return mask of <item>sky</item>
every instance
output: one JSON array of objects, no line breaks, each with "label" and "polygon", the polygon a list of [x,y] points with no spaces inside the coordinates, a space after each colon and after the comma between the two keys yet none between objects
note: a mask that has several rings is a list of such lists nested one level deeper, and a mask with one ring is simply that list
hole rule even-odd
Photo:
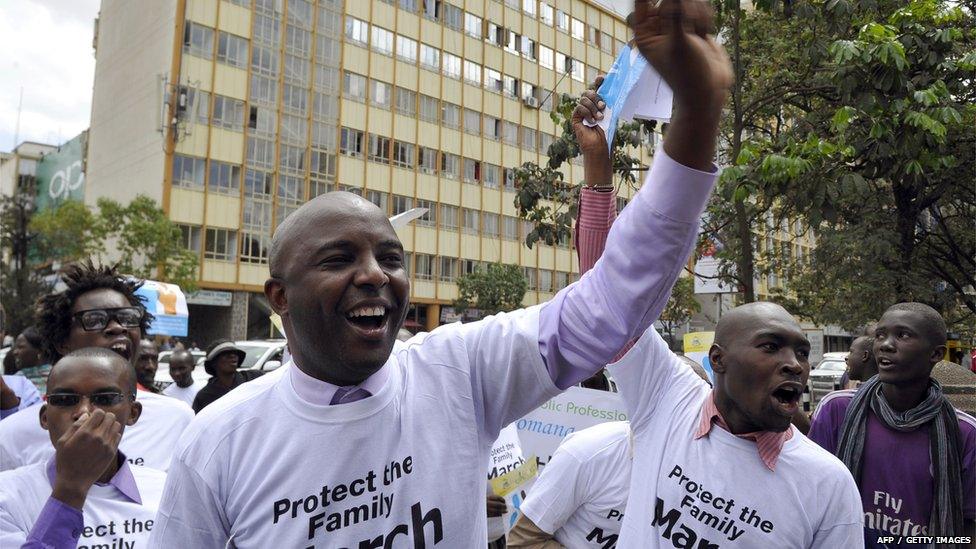
[{"label": "sky", "polygon": [[23,98],[18,142],[33,141],[58,145],[72,138],[89,126],[95,60],[92,46],[93,22],[98,12],[99,0],[0,0],[0,88],[0,151],[11,151],[15,145],[18,104],[22,87]]}]

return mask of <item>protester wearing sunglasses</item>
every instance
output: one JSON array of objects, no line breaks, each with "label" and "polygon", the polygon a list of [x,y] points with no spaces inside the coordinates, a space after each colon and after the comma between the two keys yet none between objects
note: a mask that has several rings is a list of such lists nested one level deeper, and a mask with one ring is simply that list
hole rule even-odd
[{"label": "protester wearing sunglasses", "polygon": [[[84,347],[99,347],[109,349],[133,364],[137,361],[141,341],[153,317],[142,308],[140,299],[135,293],[141,282],[118,274],[113,268],[97,266],[87,262],[67,268],[63,275],[65,290],[42,297],[37,310],[38,329],[43,334],[47,352],[56,360],[62,355]],[[131,464],[148,466],[164,471],[168,469],[176,442],[193,417],[193,411],[179,400],[139,390],[135,394],[143,409],[139,423],[126,431],[120,447]],[[38,406],[15,413],[0,424],[0,471],[47,460],[55,452],[38,421],[39,410]],[[47,398],[61,398],[51,391]]]},{"label": "protester wearing sunglasses", "polygon": [[40,409],[40,425],[47,433],[56,452],[47,460],[0,474],[0,547],[76,547],[83,534],[87,546],[115,546],[121,538],[127,547],[139,547],[146,543],[166,478],[163,472],[145,467],[131,467],[118,447],[125,429],[136,424],[142,413],[142,405],[136,398],[136,378],[130,364],[118,354],[106,348],[84,348],[71,352],[56,363],[49,376],[47,401]]}]

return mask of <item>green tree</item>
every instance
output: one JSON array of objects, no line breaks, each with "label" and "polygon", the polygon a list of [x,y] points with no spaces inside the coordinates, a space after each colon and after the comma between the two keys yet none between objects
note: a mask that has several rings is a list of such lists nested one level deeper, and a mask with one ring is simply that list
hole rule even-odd
[{"label": "green tree", "polygon": [[701,311],[701,306],[695,298],[693,277],[679,277],[673,288],[669,300],[659,318],[663,326],[667,341],[674,350],[678,347],[674,337],[675,330],[690,321],[693,316]]},{"label": "green tree", "polygon": [[972,230],[976,212],[974,145],[976,138],[976,92],[971,84],[976,64],[974,13],[946,0],[921,0],[909,3],[838,1],[832,2],[835,16],[847,22],[850,36],[833,42],[826,75],[836,91],[836,101],[826,103],[797,126],[796,139],[812,145],[805,153],[811,164],[803,185],[814,194],[833,198],[833,216],[808,214],[806,219],[817,234],[818,245],[808,262],[783,261],[790,274],[792,295],[783,297],[795,311],[817,320],[854,328],[878,317],[891,302],[910,300],[928,302],[943,312],[951,326],[970,326],[976,316],[976,233]]},{"label": "green tree", "polygon": [[38,297],[49,290],[49,286],[37,272],[30,266],[30,254],[37,238],[37,234],[30,230],[29,224],[33,213],[33,195],[32,188],[22,189],[10,196],[0,196],[0,254],[4,258],[0,265],[0,302],[4,315],[4,331],[14,335],[19,333],[33,322],[34,305]]},{"label": "green tree", "polygon": [[[139,195],[125,207],[114,200],[102,198],[97,201],[97,212],[78,202],[67,201],[55,208],[36,215],[30,224],[31,230],[36,232],[39,250],[49,262],[69,263],[90,256],[117,262],[120,271],[141,278],[152,278],[177,284],[189,292],[196,288],[197,254],[182,247],[180,230],[165,214],[150,197]],[[108,245],[112,251],[111,255],[106,253]]]},{"label": "green tree", "polygon": [[463,275],[457,279],[459,291],[459,297],[453,304],[458,311],[463,311],[469,308],[476,308],[486,315],[510,311],[520,308],[528,285],[525,277],[520,266],[494,263],[474,272]]}]

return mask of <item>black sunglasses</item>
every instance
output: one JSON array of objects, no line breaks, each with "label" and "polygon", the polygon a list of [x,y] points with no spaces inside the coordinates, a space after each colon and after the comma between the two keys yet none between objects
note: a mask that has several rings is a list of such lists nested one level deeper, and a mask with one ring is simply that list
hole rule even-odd
[{"label": "black sunglasses", "polygon": [[80,403],[82,398],[87,398],[92,405],[99,407],[109,407],[117,405],[131,395],[124,394],[119,392],[99,392],[87,395],[72,393],[59,393],[47,394],[46,399],[48,404],[57,407],[72,407],[76,406]]},{"label": "black sunglasses", "polygon": [[140,327],[143,319],[145,315],[145,311],[140,307],[129,307],[94,309],[85,310],[74,313],[73,318],[77,319],[82,327],[86,331],[97,331],[105,329],[113,318],[123,327],[129,328]]}]

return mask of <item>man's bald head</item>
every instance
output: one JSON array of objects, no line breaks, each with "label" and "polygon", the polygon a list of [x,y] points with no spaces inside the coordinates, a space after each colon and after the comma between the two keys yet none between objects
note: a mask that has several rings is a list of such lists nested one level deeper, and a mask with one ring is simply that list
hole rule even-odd
[{"label": "man's bald head", "polygon": [[98,347],[87,347],[70,352],[55,363],[48,375],[48,387],[57,387],[63,372],[79,368],[111,372],[110,377],[117,377],[120,385],[135,394],[137,380],[134,368],[125,358],[112,350]]},{"label": "man's bald head", "polygon": [[715,344],[726,346],[741,336],[744,330],[753,328],[762,323],[772,320],[779,321],[799,327],[792,315],[781,306],[771,302],[753,302],[739,306],[724,314],[717,324],[714,340]]},{"label": "man's bald head", "polygon": [[285,218],[274,232],[269,252],[269,267],[272,278],[284,278],[287,274],[289,259],[294,255],[290,253],[299,244],[307,241],[308,231],[329,231],[336,217],[352,213],[371,216],[378,223],[389,223],[386,213],[379,209],[375,204],[356,194],[344,191],[328,192],[316,197],[304,204]]},{"label": "man's bald head", "polygon": [[183,350],[174,350],[170,356],[170,363],[171,367],[175,364],[187,365],[192,368],[195,364],[195,360],[193,356],[189,351]]}]

